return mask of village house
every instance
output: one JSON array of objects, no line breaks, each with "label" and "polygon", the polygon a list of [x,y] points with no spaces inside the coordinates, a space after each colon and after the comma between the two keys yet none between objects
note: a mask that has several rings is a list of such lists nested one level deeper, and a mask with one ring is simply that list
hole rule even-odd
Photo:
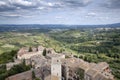
[{"label": "village house", "polygon": [[14,62],[12,62],[6,63],[6,69],[9,70],[15,65],[17,65],[23,62],[20,60],[14,60]]},{"label": "village house", "polygon": [[91,80],[89,79],[94,80],[113,80],[114,78],[114,77],[111,73],[111,71],[108,64],[105,62],[101,62],[97,64],[88,70],[85,74],[85,79],[87,80]]},{"label": "village house", "polygon": [[56,54],[56,53],[53,48],[46,48],[46,54]]},{"label": "village house", "polygon": [[19,50],[17,56],[17,58],[21,60],[22,59],[29,59],[33,56],[36,55],[42,55],[44,48],[45,47],[39,46],[36,48],[32,48],[32,50],[33,51],[29,52],[29,48],[28,47],[24,47]]},{"label": "village house", "polygon": [[83,59],[73,58],[67,58],[69,59],[65,59],[62,61],[62,65],[63,69],[62,67],[63,71],[62,69],[63,74],[62,74],[65,80],[79,80],[77,79],[86,80],[114,80],[114,77],[111,73],[111,71],[108,64],[105,62],[101,62],[97,64],[95,63],[89,63],[85,61],[81,60]]},{"label": "village house", "polygon": [[34,68],[36,69],[41,67],[45,65],[49,65],[48,64],[50,65],[51,61],[46,59],[44,56],[40,55],[38,56],[32,56],[30,60],[31,64],[33,67]]},{"label": "village house", "polygon": [[56,58],[54,57],[61,59],[65,59],[65,55],[63,54],[58,53],[54,54],[46,54],[46,58],[49,59]]},{"label": "village house", "polygon": [[[43,51],[45,48],[41,46],[37,48],[37,51],[36,48],[32,48],[33,50],[32,52],[28,52],[28,48],[21,48],[18,53],[18,60],[21,60],[26,59],[24,60],[28,63],[26,64],[31,64],[32,66],[33,71],[35,72],[35,76],[40,79],[43,80],[114,80],[114,76],[111,73],[111,71],[108,64],[105,62],[94,63],[90,63],[78,58],[76,58],[70,55],[71,56],[66,55],[62,53],[57,53],[53,50],[55,49],[47,48],[46,49],[46,56],[44,56],[42,55]],[[25,77],[23,76],[27,73],[24,72],[19,74],[18,74],[7,78],[6,80],[15,80],[16,76],[19,78],[20,76],[21,78],[17,80],[23,80],[24,77],[24,80],[33,80],[30,77],[31,74],[29,72],[29,75],[27,74],[29,77]],[[13,65],[16,65],[16,63],[7,64],[9,70]]]},{"label": "village house", "polygon": [[59,57],[58,58],[56,57],[52,57],[51,68],[51,80],[61,80],[62,78],[62,72],[61,69],[62,71],[61,65],[61,61]]},{"label": "village house", "polygon": [[[87,71],[89,67],[88,68],[89,64],[89,63],[86,62],[81,59],[76,58],[72,57],[74,58],[67,58],[62,60],[62,75],[64,79],[65,80],[79,80],[77,79],[81,78],[81,77],[78,73],[77,75],[79,68],[80,70],[80,66],[83,67],[84,66]],[[83,68],[82,71],[81,75],[84,75],[85,72],[85,71]],[[84,76],[82,78],[84,79]]]},{"label": "village house", "polygon": [[7,78],[4,80],[32,80],[32,71],[30,71],[32,70],[28,71],[14,75]]}]

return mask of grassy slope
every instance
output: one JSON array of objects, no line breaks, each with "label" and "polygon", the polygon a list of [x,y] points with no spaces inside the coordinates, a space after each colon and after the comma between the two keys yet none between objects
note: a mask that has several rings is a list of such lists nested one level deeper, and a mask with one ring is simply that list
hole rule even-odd
[{"label": "grassy slope", "polygon": [[[78,51],[81,47],[85,47],[89,48],[104,45],[101,43],[106,42],[110,42],[113,37],[118,38],[119,41],[119,37],[115,35],[117,34],[118,35],[120,34],[112,32],[111,34],[104,32],[94,32],[94,34],[93,35],[93,31],[88,30],[84,31],[74,30],[69,30],[67,31],[59,32],[49,33],[51,34],[46,34],[38,32],[33,33],[35,32],[28,33],[24,32],[25,33],[18,32],[14,32],[0,33],[0,54],[4,52],[10,51],[15,49],[19,49],[20,47],[27,46],[34,46],[41,45],[46,47],[50,47],[54,48],[57,52],[61,52],[59,51],[64,50],[68,52],[73,53],[79,55],[77,54],[78,52],[80,56],[87,56],[87,58],[90,58],[92,62],[97,62],[104,61],[108,62],[113,70],[113,74],[118,76],[120,72],[118,71],[120,70],[119,67],[120,65],[118,61],[115,61],[115,59],[111,57],[106,56],[106,53],[97,52],[99,53],[99,55],[93,54],[94,50],[90,53],[86,52]],[[114,45],[115,50],[116,48],[120,49],[119,47],[120,47],[119,45]],[[117,76],[118,80],[120,79],[119,77],[118,77]],[[108,48],[109,49],[111,50],[112,49]],[[115,65],[116,67],[113,66]],[[73,48],[74,46],[74,50]]]},{"label": "grassy slope", "polygon": [[[116,58],[118,59],[112,57],[108,57],[107,55],[108,53],[113,54],[119,54],[120,57],[120,50],[119,46],[120,42],[119,30],[115,30],[111,31],[113,30],[106,31],[102,30],[103,31],[92,30],[94,31],[88,30],[83,31],[75,30],[69,30],[64,32],[58,33],[51,34],[51,38],[52,37],[57,40],[61,42],[62,43],[66,44],[65,48],[66,47],[76,51],[80,57],[81,55],[83,59],[87,58],[88,61],[95,62],[100,62],[105,61],[109,63],[114,75],[115,75],[116,79],[116,80],[120,80],[120,71],[119,73],[120,69],[119,67],[120,65],[120,58]],[[100,48],[101,50],[97,49]],[[55,35],[57,34],[57,36]],[[88,52],[87,50],[88,48]],[[89,51],[90,50],[92,51]]]},{"label": "grassy slope", "polygon": [[[2,38],[0,40],[0,54],[4,53],[2,52],[7,52],[15,49],[19,49],[20,47],[27,46],[36,46],[41,45],[46,47],[50,47],[54,48],[57,52],[60,52],[61,48],[62,50],[64,45],[60,43],[60,42],[53,39],[48,36],[47,34],[39,33],[32,35],[34,34],[24,35],[28,33],[21,34],[23,33],[9,32],[7,33],[1,33],[0,36],[2,36]],[[70,51],[72,50],[69,49],[64,49]]]}]

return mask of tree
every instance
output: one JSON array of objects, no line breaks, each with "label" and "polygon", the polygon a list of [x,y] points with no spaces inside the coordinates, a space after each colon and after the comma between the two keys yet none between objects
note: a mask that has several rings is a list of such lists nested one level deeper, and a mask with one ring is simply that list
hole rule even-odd
[{"label": "tree", "polygon": [[38,51],[38,47],[36,47],[36,51]]},{"label": "tree", "polygon": [[9,76],[19,73],[27,71],[31,69],[30,65],[27,65],[27,66],[22,63],[21,64],[15,65],[8,71],[7,72],[8,76]]},{"label": "tree", "polygon": [[36,72],[32,71],[32,78],[33,80],[37,77],[35,77],[35,73]]},{"label": "tree", "polygon": [[77,70],[78,79],[80,80],[84,80],[84,70],[80,68]]},{"label": "tree", "polygon": [[13,57],[16,55],[18,50],[12,50],[9,52],[5,52],[0,55],[0,64],[2,64],[14,61]]},{"label": "tree", "polygon": [[46,49],[44,49],[43,52],[43,56],[46,56]]},{"label": "tree", "polygon": [[36,80],[40,80],[42,79],[36,78],[34,79]]},{"label": "tree", "polygon": [[29,52],[32,52],[32,47],[29,47]]}]

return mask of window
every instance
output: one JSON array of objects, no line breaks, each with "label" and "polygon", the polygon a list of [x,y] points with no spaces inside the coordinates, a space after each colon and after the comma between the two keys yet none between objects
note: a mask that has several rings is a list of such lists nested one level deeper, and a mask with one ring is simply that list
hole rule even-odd
[{"label": "window", "polygon": [[59,62],[59,60],[56,61]]}]

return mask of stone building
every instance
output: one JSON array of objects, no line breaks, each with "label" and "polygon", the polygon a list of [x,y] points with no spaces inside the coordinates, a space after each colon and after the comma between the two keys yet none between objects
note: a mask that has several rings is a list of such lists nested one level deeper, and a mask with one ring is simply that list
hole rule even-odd
[{"label": "stone building", "polygon": [[60,59],[56,57],[57,58],[53,57],[55,58],[52,58],[51,67],[51,80],[61,80],[62,79],[61,68],[61,60]]},{"label": "stone building", "polygon": [[62,76],[64,79],[65,80],[114,80],[114,77],[111,73],[111,71],[108,64],[105,62],[101,62],[97,64],[95,63],[89,63],[85,61],[81,60],[83,59],[73,58],[69,58],[67,59],[63,59],[62,62]]},{"label": "stone building", "polygon": [[20,73],[9,77],[4,80],[32,80],[32,71],[25,71],[27,72]]},{"label": "stone building", "polygon": [[10,62],[6,64],[6,68],[7,70],[11,69],[14,65],[17,65],[23,62],[19,60],[15,60],[14,62]]},{"label": "stone building", "polygon": [[46,54],[56,54],[56,53],[53,48],[46,48]]},{"label": "stone building", "polygon": [[[114,80],[114,76],[111,73],[111,71],[108,64],[106,62],[94,63],[90,63],[78,58],[73,57],[73,56],[71,53],[70,55],[62,53],[57,53],[51,48],[46,48],[46,56],[44,56],[42,55],[43,51],[45,48],[41,46],[37,47],[39,48],[32,48],[32,52],[28,52],[28,48],[23,48],[19,50],[17,55],[18,59],[18,60],[22,61],[24,58],[27,64],[31,64],[33,68],[32,69],[34,70],[35,74],[36,77],[41,79],[42,80]],[[31,80],[30,75],[32,74],[29,72],[21,73],[7,78],[6,80]],[[9,63],[5,65],[7,65],[7,69],[9,69],[14,65],[16,65],[15,61],[14,63]],[[29,77],[27,77],[23,76],[25,75]],[[18,77],[20,79],[15,79]]]},{"label": "stone building", "polygon": [[31,65],[34,66],[32,67],[36,69],[41,67],[45,65],[50,65],[51,61],[46,59],[44,56],[40,55],[38,56],[32,56],[30,59]]},{"label": "stone building", "polygon": [[[84,69],[82,69],[83,66],[86,67],[86,70],[88,67],[87,65],[89,64],[87,62],[84,62],[83,60],[80,59],[77,59],[77,58],[67,58],[67,59],[64,59],[62,60],[62,76],[64,78],[64,80],[79,80],[80,78],[81,80],[84,79],[84,73],[85,73],[85,70]],[[78,67],[82,65],[82,67]],[[80,72],[82,72],[80,73]],[[82,79],[81,78],[82,78]]]},{"label": "stone building", "polygon": [[65,59],[65,55],[64,54],[56,53],[54,54],[46,54],[46,58],[49,59],[51,59],[55,57],[61,59]]},{"label": "stone building", "polygon": [[95,65],[87,71],[85,73],[85,80],[114,80],[114,77],[111,73],[111,71],[108,64],[105,62],[101,62]]},{"label": "stone building", "polygon": [[44,48],[45,47],[39,46],[36,48],[32,48],[32,52],[29,52],[29,48],[25,47],[21,48],[18,52],[17,54],[17,58],[21,60],[22,59],[29,59],[33,56],[38,55],[42,55]]}]

